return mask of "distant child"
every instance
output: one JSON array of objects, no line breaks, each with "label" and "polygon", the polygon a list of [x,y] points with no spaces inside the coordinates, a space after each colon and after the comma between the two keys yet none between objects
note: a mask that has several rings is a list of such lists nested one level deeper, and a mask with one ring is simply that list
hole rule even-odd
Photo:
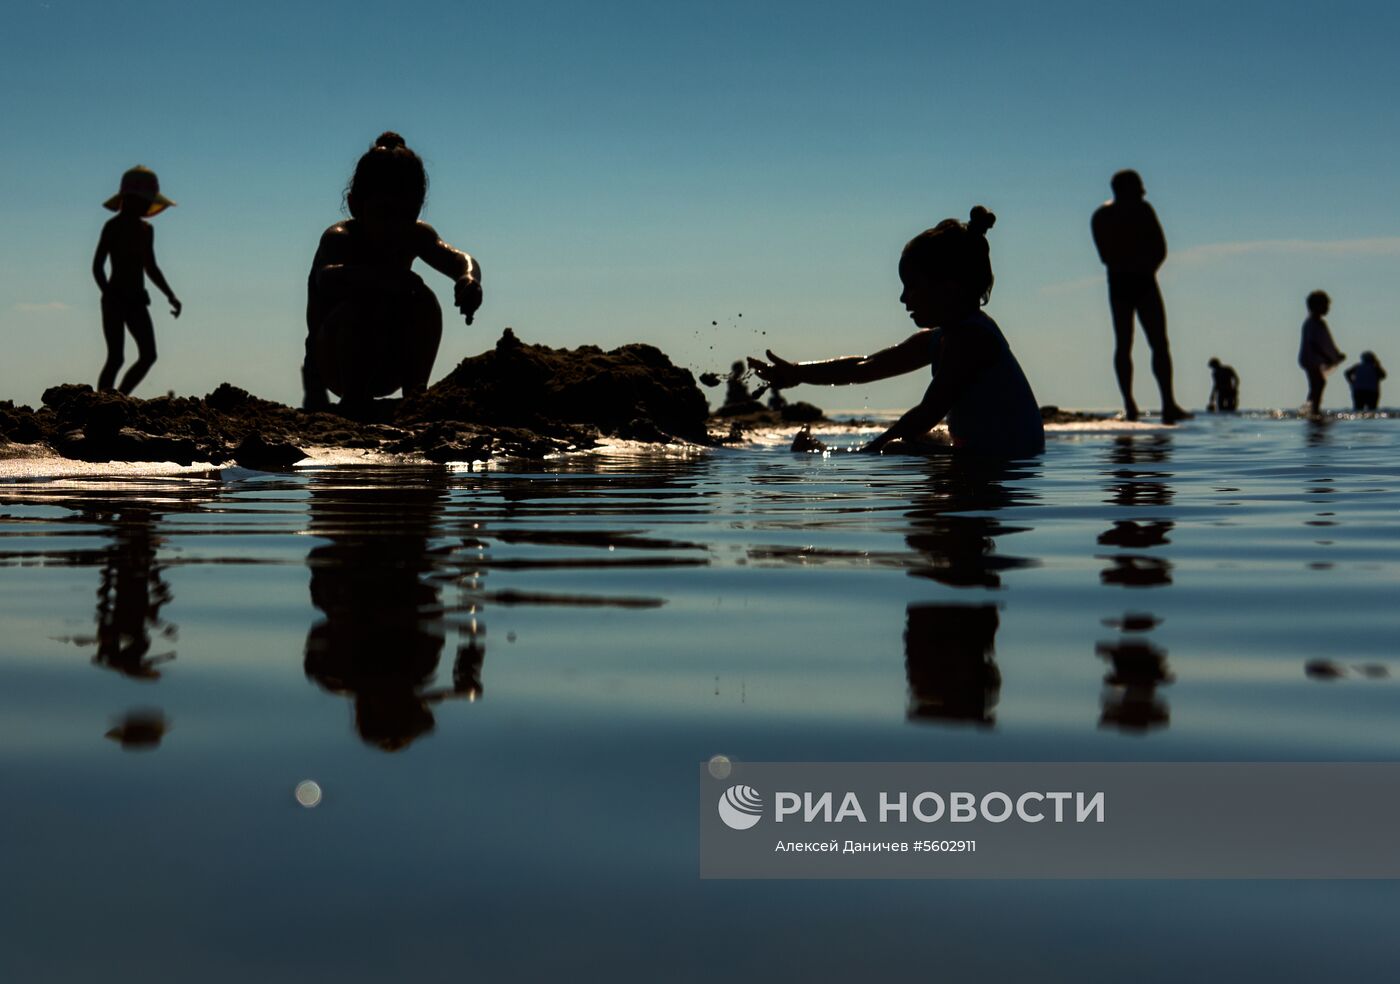
[{"label": "distant child", "polygon": [[1374,411],[1378,408],[1380,381],[1386,378],[1386,373],[1373,352],[1364,351],[1359,362],[1346,370],[1344,374],[1352,389],[1353,404],[1355,412]]},{"label": "distant child", "polygon": [[[128,330],[137,344],[138,358],[125,373],[119,388],[122,394],[130,394],[155,362],[157,354],[149,308],[150,298],[145,288],[145,276],[168,297],[172,317],[179,318],[182,307],[155,261],[152,226],[145,220],[176,204],[160,193],[157,175],[147,167],[137,166],[123,174],[119,193],[104,203],[105,208],[119,213],[104,225],[94,257],[92,272],[100,291],[103,330],[108,356],[99,376],[98,390],[111,390],[124,360],[124,337]],[[105,267],[110,258],[110,278]]]},{"label": "distant child", "polygon": [[1334,342],[1325,318],[1330,309],[1330,296],[1318,289],[1307,296],[1306,303],[1309,315],[1302,325],[1301,342],[1298,360],[1305,373],[1308,384],[1308,392],[1305,404],[1305,411],[1315,414],[1320,412],[1322,396],[1326,380],[1324,374],[1339,365],[1345,358],[1345,354],[1339,351]]},{"label": "distant child", "polygon": [[745,384],[746,366],[743,361],[736,361],[732,364],[731,372],[727,378],[725,405],[740,405],[754,402],[754,398]]},{"label": "distant child", "polygon": [[986,235],[996,220],[992,213],[977,205],[966,224],[950,218],[913,238],[905,247],[898,268],[903,287],[901,300],[919,330],[901,343],[868,355],[802,363],[791,363],[768,351],[770,363],[749,359],[758,375],[773,386],[786,388],[802,383],[831,385],[861,383],[888,378],[932,366],[933,380],[921,402],[861,450],[879,452],[898,439],[915,444],[925,438],[931,428],[946,417],[953,447],[958,451],[1007,459],[1035,456],[1045,449],[1041,414],[1028,382],[996,323],[981,310],[989,297],[994,281]]},{"label": "distant child", "polygon": [[401,389],[407,398],[425,390],[442,336],[442,311],[433,293],[411,267],[419,259],[455,282],[455,303],[468,325],[482,301],[480,266],[471,256],[442,241],[433,227],[418,219],[426,198],[428,180],[423,163],[396,132],[384,132],[358,162],[345,196],[350,218],[332,225],[322,234],[308,281],[306,357],[303,366],[304,408],[324,409],[329,405],[327,390],[338,394],[347,408]]},{"label": "distant child", "polygon": [[1222,364],[1219,359],[1212,357],[1207,364],[1212,373],[1212,387],[1207,406],[1207,411],[1232,412],[1238,410],[1238,399],[1239,377],[1232,367]]}]

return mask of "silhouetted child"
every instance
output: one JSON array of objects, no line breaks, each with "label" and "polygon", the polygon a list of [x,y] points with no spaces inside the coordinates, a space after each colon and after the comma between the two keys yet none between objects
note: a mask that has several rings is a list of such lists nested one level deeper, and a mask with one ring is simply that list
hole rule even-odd
[{"label": "silhouetted child", "polygon": [[[138,358],[125,373],[119,391],[129,395],[158,358],[149,310],[150,298],[144,286],[146,277],[169,298],[172,317],[178,318],[183,307],[167,283],[155,260],[152,225],[144,220],[176,204],[160,193],[157,174],[140,165],[123,174],[119,192],[103,204],[106,208],[119,213],[104,225],[93,261],[93,275],[101,292],[102,325],[108,355],[99,376],[98,390],[113,390],[117,372],[124,361],[124,337],[128,330],[137,344]],[[106,268],[110,259],[110,277]]]},{"label": "silhouetted child", "polygon": [[994,281],[986,235],[996,216],[977,205],[966,224],[950,218],[915,237],[905,246],[899,265],[903,304],[920,330],[901,343],[868,356],[851,356],[817,362],[791,363],[767,351],[771,363],[749,359],[759,376],[774,386],[786,388],[802,383],[834,385],[871,382],[932,366],[933,379],[922,401],[862,450],[880,451],[897,439],[918,443],[945,416],[954,448],[981,455],[1009,459],[1037,455],[1044,450],[1042,419],[1032,390],[996,323],[980,309],[989,297]]},{"label": "silhouetted child", "polygon": [[753,396],[745,385],[746,368],[743,361],[736,361],[732,364],[731,372],[727,378],[725,405],[753,403]]},{"label": "silhouetted child", "polygon": [[1170,424],[1192,416],[1175,402],[1173,390],[1173,370],[1167,333],[1165,310],[1155,274],[1167,255],[1166,241],[1154,209],[1146,202],[1143,181],[1135,170],[1118,171],[1110,181],[1115,198],[1096,209],[1091,224],[1094,243],[1107,271],[1110,305],[1115,337],[1115,370],[1128,421],[1139,419],[1139,410],[1132,393],[1133,369],[1131,354],[1134,332],[1134,315],[1140,321],[1152,352],[1152,369],[1160,390],[1162,422]]},{"label": "silhouetted child", "polygon": [[422,161],[397,133],[384,132],[358,162],[345,196],[350,218],[328,228],[321,237],[308,282],[306,358],[303,367],[304,405],[308,410],[328,407],[327,389],[341,397],[343,405],[363,404],[401,389],[407,398],[425,390],[441,339],[442,313],[434,294],[411,268],[417,258],[455,282],[455,303],[469,325],[482,300],[480,267],[471,256],[441,240],[434,228],[418,219],[426,197],[428,180]]},{"label": "silhouetted child", "polygon": [[1322,396],[1326,380],[1324,375],[1345,360],[1345,354],[1337,349],[1325,318],[1330,309],[1330,298],[1325,292],[1318,290],[1309,294],[1306,300],[1309,316],[1302,325],[1301,342],[1298,360],[1305,373],[1308,384],[1308,392],[1305,403],[1305,411],[1313,414],[1320,413]]},{"label": "silhouetted child", "polygon": [[1353,407],[1356,412],[1375,411],[1378,406],[1380,381],[1386,378],[1386,373],[1373,352],[1364,351],[1359,362],[1345,371],[1345,377],[1352,387]]},{"label": "silhouetted child", "polygon": [[1238,399],[1239,377],[1233,368],[1220,362],[1218,358],[1212,357],[1207,364],[1212,373],[1212,388],[1207,404],[1207,411],[1232,412],[1238,410]]}]

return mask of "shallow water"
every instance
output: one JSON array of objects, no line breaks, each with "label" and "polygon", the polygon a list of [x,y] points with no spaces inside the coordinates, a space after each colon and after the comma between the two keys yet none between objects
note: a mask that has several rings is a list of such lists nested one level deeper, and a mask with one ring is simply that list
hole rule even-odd
[{"label": "shallow water", "polygon": [[[1043,460],[1004,469],[933,460],[732,450],[701,456],[585,459],[530,472],[344,468],[200,478],[9,483],[0,487],[0,776],[5,980],[498,979],[563,974],[666,980],[794,974],[821,980],[916,972],[1038,979],[1388,977],[1396,954],[1389,915],[1400,894],[1391,882],[699,882],[697,873],[695,765],[719,752],[741,760],[1400,760],[1400,424],[1393,420],[1201,419],[1170,432],[1055,434]],[[298,806],[292,790],[309,778],[324,792],[315,810]]]}]

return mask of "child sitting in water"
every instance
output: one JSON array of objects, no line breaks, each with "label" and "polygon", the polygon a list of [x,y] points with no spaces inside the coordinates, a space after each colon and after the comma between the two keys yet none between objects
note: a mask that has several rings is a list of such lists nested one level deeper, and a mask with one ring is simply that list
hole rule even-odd
[{"label": "child sitting in water", "polygon": [[[183,308],[165,279],[155,260],[152,225],[144,220],[176,204],[160,193],[156,173],[140,165],[124,173],[118,193],[103,204],[107,209],[119,213],[104,225],[93,261],[92,273],[101,292],[102,326],[108,354],[99,376],[98,390],[113,390],[117,373],[124,361],[124,337],[128,330],[137,344],[138,358],[126,372],[119,388],[121,393],[130,394],[150,369],[157,357],[145,276],[168,297],[172,316],[178,318]],[[110,258],[110,278],[106,268]]]},{"label": "child sitting in water", "polygon": [[1030,386],[996,323],[981,310],[988,298],[994,281],[985,234],[995,222],[995,215],[977,205],[966,224],[950,218],[915,237],[905,246],[898,269],[904,289],[900,299],[920,330],[901,343],[868,355],[802,363],[791,363],[768,351],[770,363],[749,359],[758,375],[775,387],[787,388],[800,383],[836,385],[866,382],[893,377],[931,365],[934,378],[921,402],[861,450],[879,452],[895,441],[918,442],[946,416],[954,450],[1007,459],[1035,456],[1045,449],[1041,414]]},{"label": "child sitting in water", "polygon": [[424,164],[397,133],[384,132],[359,160],[347,191],[346,202],[351,218],[331,226],[321,237],[308,281],[307,338],[303,376],[305,409],[326,409],[328,389],[342,398],[342,406],[362,405],[401,388],[407,398],[425,390],[441,339],[442,311],[431,289],[410,269],[417,258],[455,281],[455,303],[469,325],[482,300],[480,267],[471,256],[442,241],[432,227],[418,218],[428,191]]},{"label": "child sitting in water", "polygon": [[1374,411],[1378,408],[1380,381],[1386,378],[1386,373],[1373,352],[1364,351],[1359,362],[1346,370],[1344,374],[1352,389],[1353,404],[1355,412]]}]

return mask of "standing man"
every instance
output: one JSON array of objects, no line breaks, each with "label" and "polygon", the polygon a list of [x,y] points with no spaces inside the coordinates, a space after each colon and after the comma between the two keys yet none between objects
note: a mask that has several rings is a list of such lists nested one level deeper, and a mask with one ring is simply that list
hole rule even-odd
[{"label": "standing man", "polygon": [[1156,280],[1156,272],[1166,257],[1167,249],[1164,235],[1154,210],[1145,200],[1142,180],[1135,170],[1120,170],[1110,181],[1115,198],[1096,209],[1092,221],[1093,238],[1101,259],[1107,268],[1110,305],[1115,335],[1114,365],[1128,420],[1138,420],[1140,413],[1132,394],[1133,367],[1131,357],[1135,313],[1141,323],[1152,352],[1152,369],[1160,390],[1162,422],[1170,424],[1191,416],[1175,402],[1172,383],[1172,368],[1163,302]]}]

